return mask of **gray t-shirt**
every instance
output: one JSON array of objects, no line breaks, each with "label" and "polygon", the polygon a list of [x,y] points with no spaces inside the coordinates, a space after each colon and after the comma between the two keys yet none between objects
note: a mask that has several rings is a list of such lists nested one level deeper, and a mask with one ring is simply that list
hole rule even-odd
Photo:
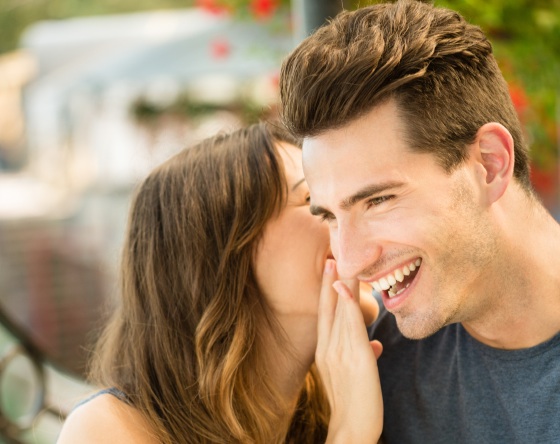
[{"label": "gray t-shirt", "polygon": [[369,330],[370,338],[380,339],[385,349],[378,362],[384,401],[384,442],[388,444],[418,443],[422,444],[495,443],[560,443],[560,333],[549,340],[532,348],[510,351],[491,348],[473,339],[460,324],[450,325],[427,339],[416,341],[406,339],[398,332],[394,316],[383,308],[379,319]]}]

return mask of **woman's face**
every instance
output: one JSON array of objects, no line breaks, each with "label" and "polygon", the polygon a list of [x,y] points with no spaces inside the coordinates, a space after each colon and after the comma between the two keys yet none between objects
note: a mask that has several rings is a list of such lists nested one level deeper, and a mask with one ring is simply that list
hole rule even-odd
[{"label": "woman's face", "polygon": [[254,266],[257,280],[262,291],[274,313],[279,316],[287,315],[294,316],[311,316],[316,319],[323,269],[326,260],[330,254],[328,225],[309,212],[309,191],[303,175],[301,149],[286,143],[282,143],[278,145],[280,155],[284,164],[288,192],[286,204],[278,216],[267,222],[263,235],[257,248]]}]

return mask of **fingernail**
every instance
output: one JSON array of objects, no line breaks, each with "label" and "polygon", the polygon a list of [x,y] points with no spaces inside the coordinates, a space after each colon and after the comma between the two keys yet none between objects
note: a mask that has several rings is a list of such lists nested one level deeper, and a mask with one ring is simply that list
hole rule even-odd
[{"label": "fingernail", "polygon": [[335,261],[331,259],[327,259],[324,270],[324,273],[329,275],[334,273],[335,265]]}]

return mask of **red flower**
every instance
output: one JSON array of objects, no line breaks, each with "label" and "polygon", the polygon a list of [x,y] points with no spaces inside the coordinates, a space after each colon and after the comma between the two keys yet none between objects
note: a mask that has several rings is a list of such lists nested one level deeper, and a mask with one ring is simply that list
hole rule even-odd
[{"label": "red flower", "polygon": [[272,85],[275,89],[278,89],[279,87],[279,72],[274,72],[270,77],[270,81]]},{"label": "red flower", "polygon": [[219,0],[195,0],[195,6],[203,9],[212,14],[216,15],[220,15],[229,12],[226,6],[219,4]]},{"label": "red flower", "polygon": [[228,57],[231,51],[231,47],[230,43],[226,40],[222,38],[219,38],[211,42],[211,54],[213,58],[218,59],[222,59]]},{"label": "red flower", "polygon": [[514,84],[509,84],[509,90],[512,101],[517,112],[519,116],[522,116],[526,109],[529,103],[527,96],[524,90],[521,86]]},{"label": "red flower", "polygon": [[250,4],[250,9],[253,15],[258,19],[266,19],[272,16],[278,6],[278,0],[252,0]]}]

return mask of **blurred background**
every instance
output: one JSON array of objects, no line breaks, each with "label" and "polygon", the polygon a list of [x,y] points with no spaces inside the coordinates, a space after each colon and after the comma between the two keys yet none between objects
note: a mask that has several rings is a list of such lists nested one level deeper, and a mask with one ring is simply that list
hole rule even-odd
[{"label": "blurred background", "polygon": [[[92,390],[84,381],[88,350],[118,294],[117,269],[131,192],[147,172],[177,151],[209,135],[277,115],[278,76],[281,60],[302,38],[342,8],[355,9],[359,2],[323,0],[34,0],[0,0],[0,443],[54,443],[62,420],[79,398]],[[436,0],[435,4],[455,9],[488,32],[531,146],[532,181],[547,208],[559,220],[560,92],[560,0]]]}]

